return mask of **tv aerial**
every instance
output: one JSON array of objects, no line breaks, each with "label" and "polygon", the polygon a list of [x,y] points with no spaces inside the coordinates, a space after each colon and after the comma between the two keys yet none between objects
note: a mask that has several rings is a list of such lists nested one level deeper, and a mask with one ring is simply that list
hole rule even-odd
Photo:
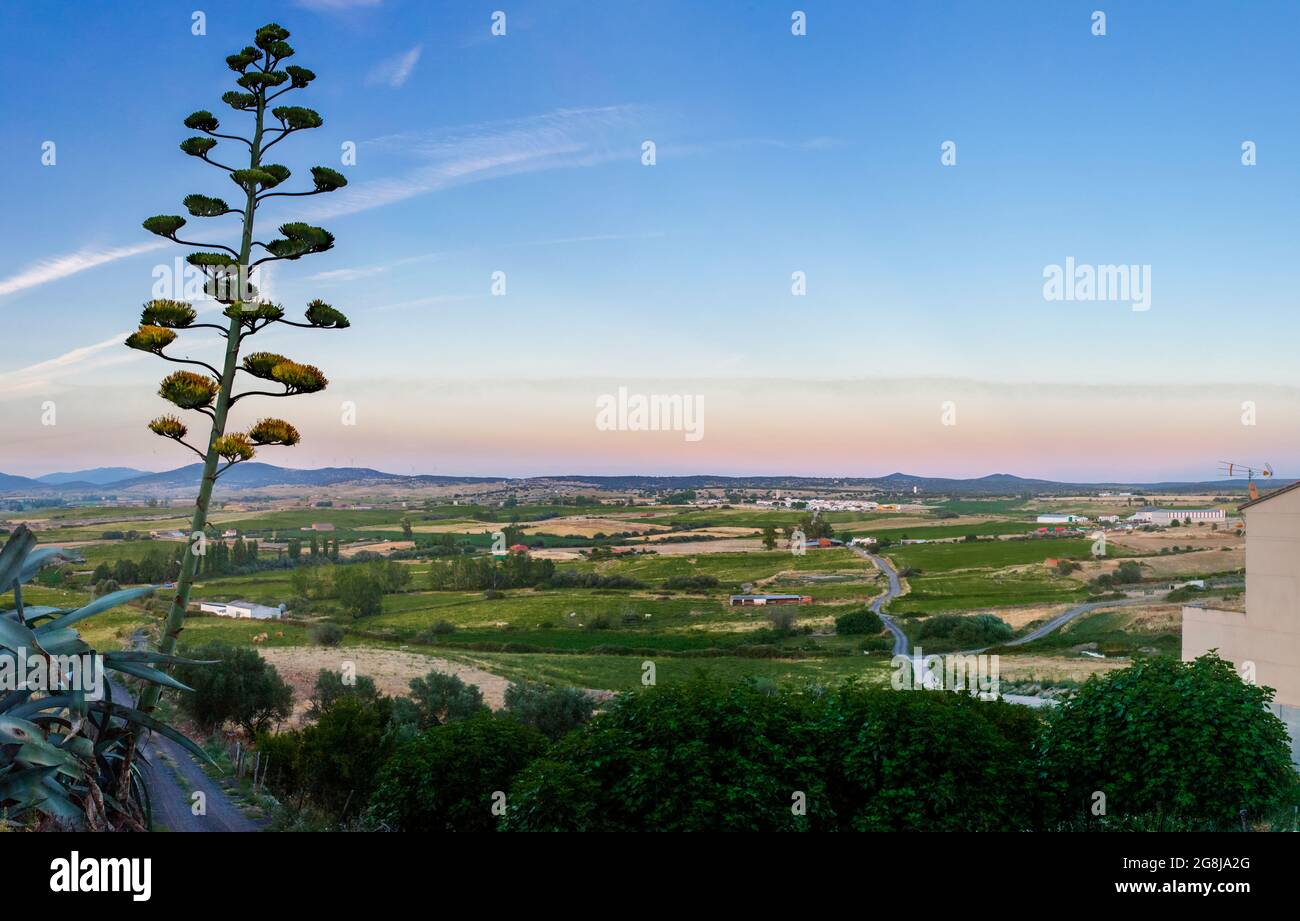
[{"label": "tv aerial", "polygon": [[1221,475],[1226,478],[1237,479],[1244,477],[1248,480],[1248,494],[1252,501],[1259,498],[1259,491],[1255,481],[1257,477],[1265,480],[1274,477],[1274,471],[1270,464],[1265,463],[1261,466],[1255,466],[1234,462],[1221,461],[1219,465]]}]

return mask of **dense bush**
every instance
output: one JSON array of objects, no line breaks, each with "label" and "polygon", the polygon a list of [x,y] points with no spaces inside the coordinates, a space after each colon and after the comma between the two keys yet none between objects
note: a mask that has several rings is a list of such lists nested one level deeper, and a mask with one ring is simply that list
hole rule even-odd
[{"label": "dense bush", "polygon": [[341,819],[363,810],[374,786],[376,775],[387,759],[386,735],[389,727],[383,708],[354,694],[337,698],[316,720],[301,731],[300,763],[303,788],[312,801]]},{"label": "dense bush", "polygon": [[342,641],[345,635],[342,627],[334,623],[326,621],[312,624],[307,631],[309,641],[316,645],[331,647],[338,646]]},{"label": "dense bush", "polygon": [[[701,679],[684,686],[661,687],[621,697],[587,727],[568,736],[515,779],[505,826],[515,830],[824,830],[989,829],[1030,827],[1034,814],[1032,744],[1036,717],[1031,710],[951,694],[851,687],[825,695],[744,685],[723,685]],[[806,815],[796,813],[797,794],[802,794]]]},{"label": "dense bush", "polygon": [[941,648],[971,648],[994,645],[1011,638],[1014,632],[1010,626],[993,614],[983,613],[974,615],[938,614],[928,617],[922,622],[917,635],[920,642],[939,640]]},{"label": "dense bush", "polygon": [[1236,823],[1241,809],[1255,816],[1269,812],[1283,796],[1295,796],[1296,774],[1290,760],[1288,735],[1282,722],[1265,709],[1273,691],[1244,683],[1229,664],[1212,653],[1188,663],[1166,658],[1143,659],[1126,669],[1091,678],[1068,704],[1049,715],[1042,745],[1043,780],[1063,822],[1097,822],[1091,810],[1095,790],[1104,793],[1109,817],[1150,813],[1222,826]]},{"label": "dense bush", "polygon": [[494,812],[494,804],[511,805],[502,799],[516,773],[545,750],[546,737],[515,719],[496,717],[483,709],[469,719],[432,728],[399,749],[381,771],[370,802],[369,819],[387,828],[409,832],[490,831],[498,825],[499,817]]},{"label": "dense bush", "polygon": [[579,689],[570,687],[551,687],[544,685],[528,683],[519,683],[511,686],[506,692],[504,701],[507,712],[523,723],[537,730],[552,740],[559,738],[589,721],[594,711],[594,702],[590,695]]},{"label": "dense bush", "polygon": [[528,767],[512,785],[506,827],[516,830],[794,830],[805,821],[791,813],[793,791],[807,791],[810,811],[822,809],[816,755],[809,743],[804,712],[812,701],[792,693],[769,694],[749,684],[727,686],[699,679],[683,685],[662,686],[621,697],[587,727],[562,739],[543,760]]},{"label": "dense bush", "polygon": [[699,575],[697,576],[686,576],[670,578],[664,581],[663,588],[671,590],[696,591],[703,591],[715,588],[719,585],[719,581],[716,577],[709,575]]},{"label": "dense bush", "polygon": [[877,634],[884,630],[884,624],[876,613],[867,608],[862,608],[837,617],[835,621],[837,634],[844,635],[861,635],[868,636]]},{"label": "dense bush", "polygon": [[554,573],[541,587],[546,588],[638,589],[646,587],[644,583],[630,577],[619,575],[603,575],[592,572],[580,572],[566,570]]}]

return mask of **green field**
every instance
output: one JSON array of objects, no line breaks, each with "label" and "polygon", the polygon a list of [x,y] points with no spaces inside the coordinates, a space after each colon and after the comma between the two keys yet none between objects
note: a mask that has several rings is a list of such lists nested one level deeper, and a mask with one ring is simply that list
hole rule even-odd
[{"label": "green field", "polygon": [[1085,600],[1089,591],[1082,582],[1053,575],[1021,574],[1006,574],[995,571],[985,571],[917,577],[909,580],[911,591],[889,603],[888,612],[899,614],[940,613],[1034,604],[1075,602]]},{"label": "green field", "polygon": [[1079,560],[1091,558],[1091,541],[1085,538],[1055,539],[1005,540],[914,545],[887,550],[887,555],[900,567],[912,567],[926,574],[972,568],[1001,567],[1040,563],[1049,558]]}]

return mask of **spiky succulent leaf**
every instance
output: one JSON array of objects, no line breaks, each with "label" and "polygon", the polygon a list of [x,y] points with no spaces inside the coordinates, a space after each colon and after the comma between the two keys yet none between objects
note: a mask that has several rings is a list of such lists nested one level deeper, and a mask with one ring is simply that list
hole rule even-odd
[{"label": "spiky succulent leaf", "polygon": [[144,325],[149,325],[175,329],[189,327],[197,317],[196,311],[188,304],[180,301],[164,299],[157,299],[144,303],[140,322]]},{"label": "spiky succulent leaf", "polygon": [[292,446],[300,442],[300,435],[296,428],[284,420],[275,418],[265,418],[256,423],[248,432],[248,437],[254,444],[259,446],[270,445]]},{"label": "spiky succulent leaf", "polygon": [[160,384],[159,395],[183,409],[205,408],[211,405],[217,394],[217,384],[209,377],[191,371],[181,370],[168,375]]},{"label": "spiky succulent leaf", "polygon": [[161,352],[164,348],[175,340],[177,335],[172,329],[150,325],[141,325],[137,331],[128,336],[125,342],[127,347],[138,350],[155,353]]}]

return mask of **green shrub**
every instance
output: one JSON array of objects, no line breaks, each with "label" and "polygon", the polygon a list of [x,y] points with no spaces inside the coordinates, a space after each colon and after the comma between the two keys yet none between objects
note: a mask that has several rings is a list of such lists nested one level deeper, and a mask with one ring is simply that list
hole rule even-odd
[{"label": "green shrub", "polygon": [[579,689],[570,687],[553,687],[530,683],[519,683],[511,686],[505,693],[505,707],[507,712],[523,723],[537,730],[552,740],[559,738],[589,721],[594,711],[594,702],[590,695]]},{"label": "green shrub", "polygon": [[857,635],[868,636],[877,634],[884,630],[884,624],[876,613],[867,608],[862,608],[837,617],[835,621],[837,634],[844,635]]},{"label": "green shrub", "polygon": [[[469,719],[432,728],[399,749],[382,769],[370,801],[369,818],[387,828],[409,832],[488,831],[497,828],[498,818],[494,809],[518,772],[545,750],[546,737],[515,719],[495,717],[484,709]],[[514,805],[506,799],[507,810]]]},{"label": "green shrub", "polygon": [[[688,682],[623,695],[586,726],[567,736],[515,778],[505,827],[514,830],[900,830],[1031,828],[1036,810],[1032,746],[1037,721],[1033,710],[958,695],[850,686],[828,694],[746,684],[726,685],[699,677]],[[802,794],[807,814],[795,814],[796,794]]]},{"label": "green shrub", "polygon": [[308,629],[308,638],[311,643],[321,646],[332,647],[340,645],[345,635],[343,628],[337,624],[326,621],[312,624]]},{"label": "green shrub", "polygon": [[678,590],[696,592],[701,592],[718,587],[719,581],[715,576],[707,575],[698,575],[696,576],[684,576],[669,578],[663,582],[663,588],[670,590]]},{"label": "green shrub", "polygon": [[1265,708],[1274,692],[1242,682],[1230,664],[1211,652],[1189,663],[1167,658],[1141,659],[1129,668],[1090,678],[1072,699],[1049,715],[1042,750],[1043,781],[1059,805],[1057,816],[1062,822],[1098,822],[1091,810],[1095,790],[1104,793],[1109,817],[1150,814],[1222,826],[1236,825],[1241,809],[1252,815],[1265,814],[1296,793],[1296,774],[1290,759],[1289,740],[1283,723]]},{"label": "green shrub", "polygon": [[1014,632],[1010,626],[993,614],[983,613],[972,615],[944,614],[933,615],[922,622],[917,634],[919,641],[940,640],[939,648],[969,648],[994,645],[1011,638]]}]

